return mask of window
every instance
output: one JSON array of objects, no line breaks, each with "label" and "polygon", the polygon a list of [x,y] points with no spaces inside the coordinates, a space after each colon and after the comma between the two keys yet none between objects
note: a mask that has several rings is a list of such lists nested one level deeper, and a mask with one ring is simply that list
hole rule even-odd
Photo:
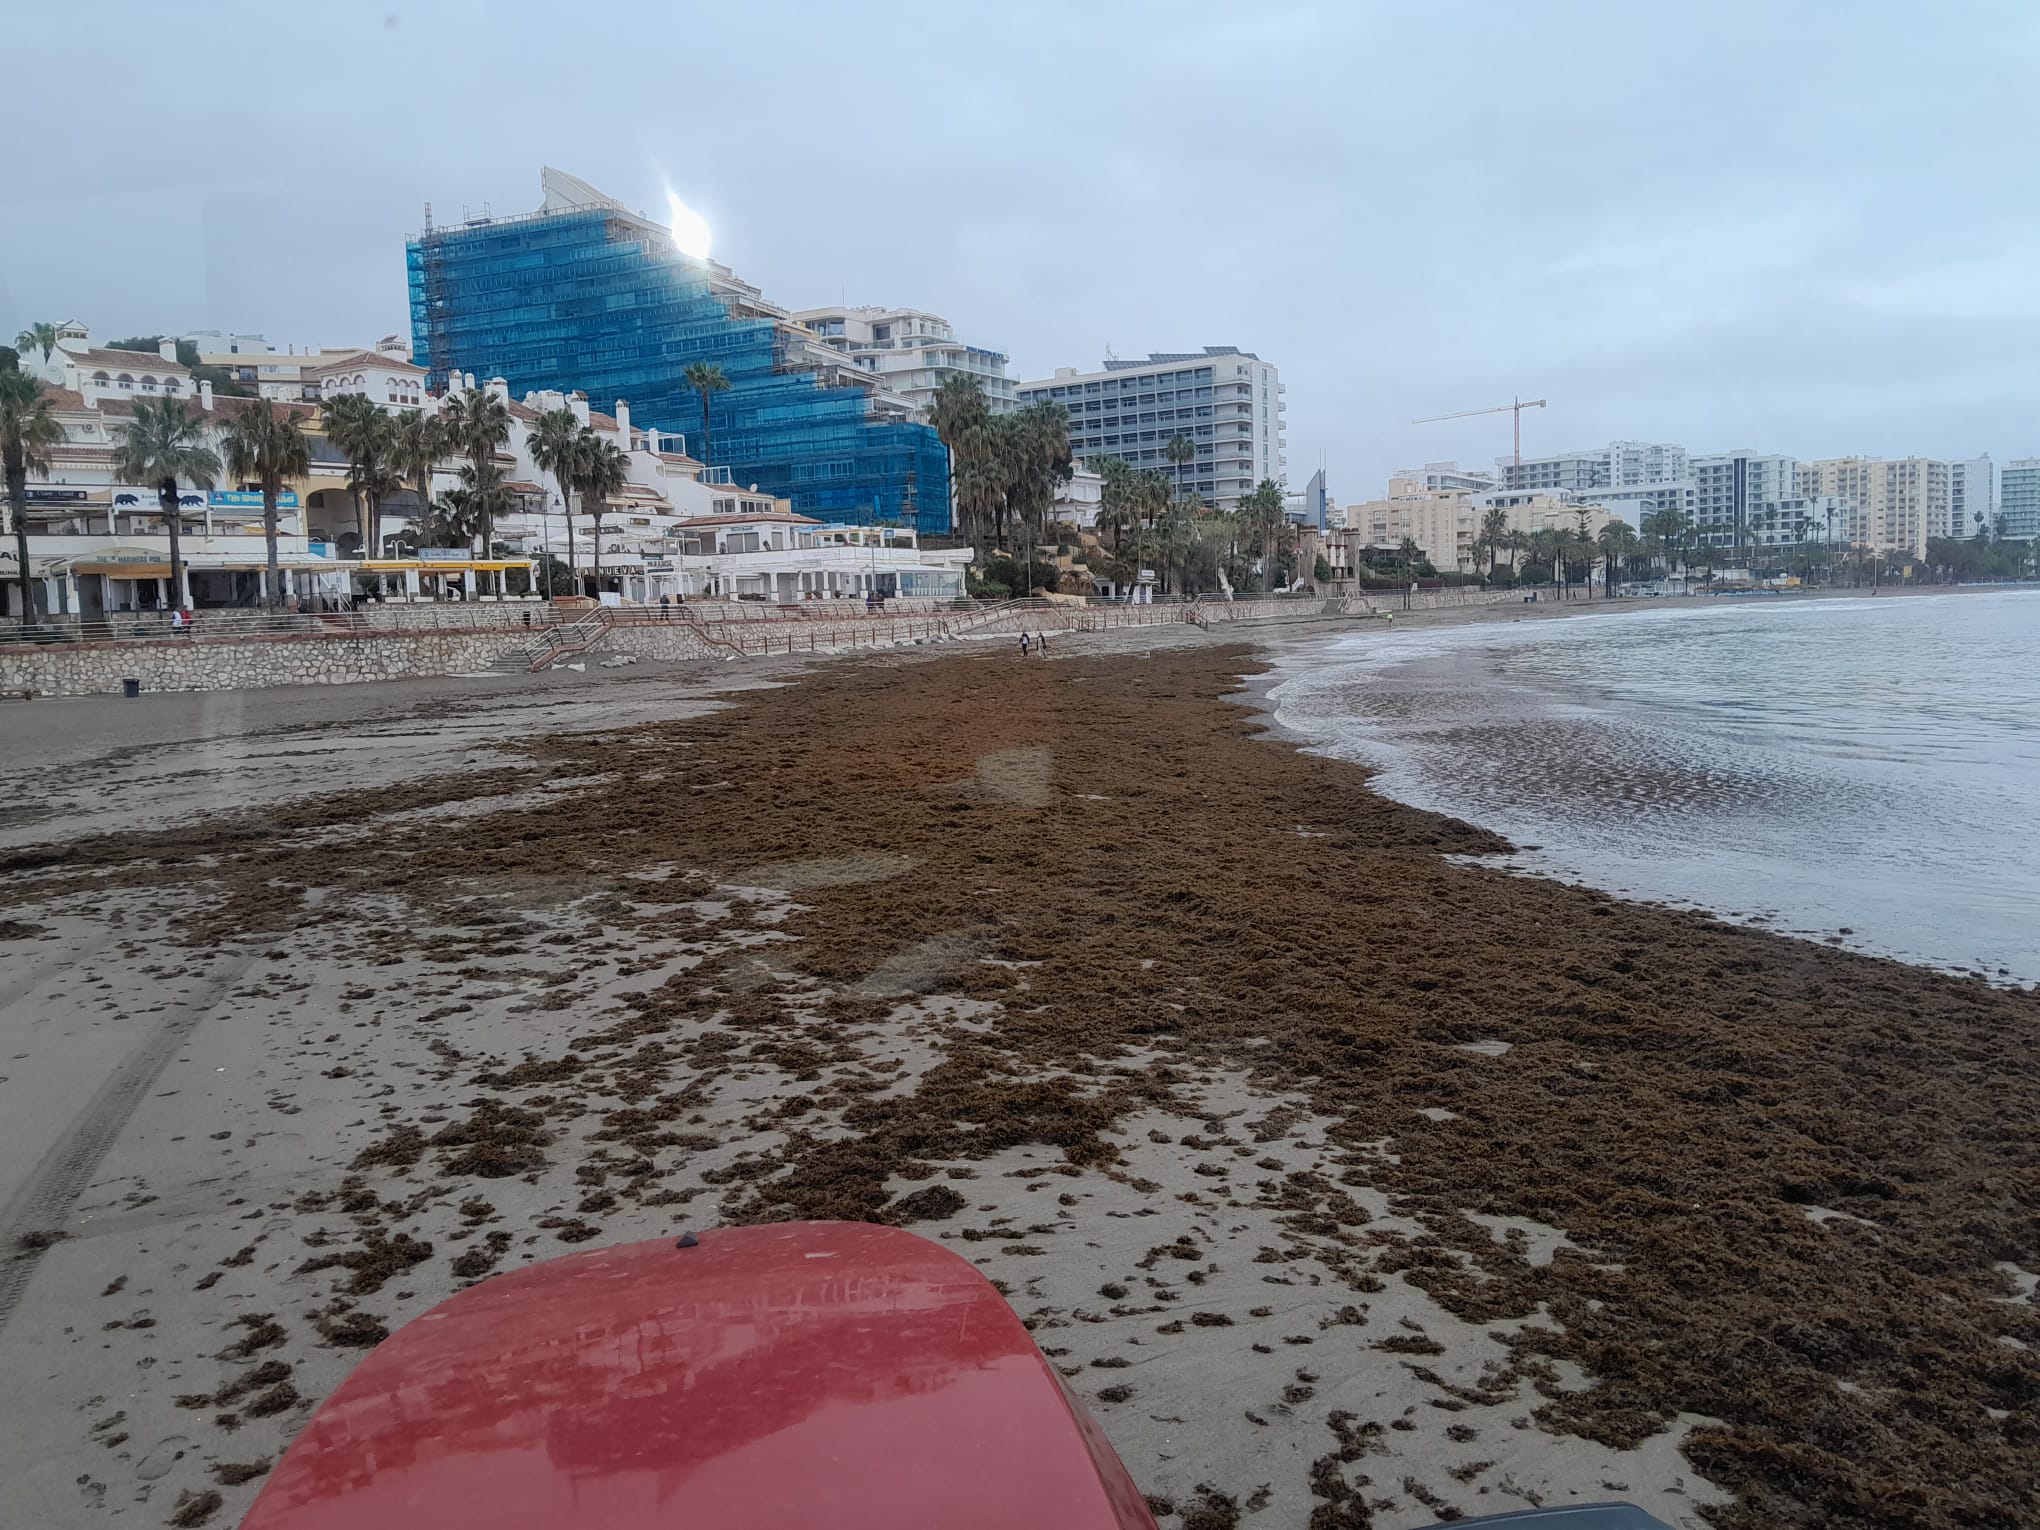
[{"label": "window", "polygon": [[123,373],[118,376],[118,388],[132,391],[134,387],[134,378],[129,374]]}]

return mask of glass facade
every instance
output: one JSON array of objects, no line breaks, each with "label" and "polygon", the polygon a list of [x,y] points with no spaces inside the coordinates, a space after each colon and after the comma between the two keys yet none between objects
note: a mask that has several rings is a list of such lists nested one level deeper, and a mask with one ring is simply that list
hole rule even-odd
[{"label": "glass facade", "polygon": [[414,358],[439,391],[451,370],[507,380],[514,398],[537,389],[582,390],[597,411],[627,399],[635,425],[684,434],[695,456],[702,455],[700,396],[684,383],[684,368],[695,360],[719,364],[732,387],[710,396],[712,466],[729,468],[732,480],[790,499],[796,512],[835,523],[893,519],[934,534],[951,529],[947,452],[930,426],[876,416],[865,388],[830,384],[817,369],[806,368],[772,316],[733,313],[733,302],[714,291],[708,269],[674,255],[641,225],[617,213],[592,209],[536,215],[430,232],[406,245]]}]

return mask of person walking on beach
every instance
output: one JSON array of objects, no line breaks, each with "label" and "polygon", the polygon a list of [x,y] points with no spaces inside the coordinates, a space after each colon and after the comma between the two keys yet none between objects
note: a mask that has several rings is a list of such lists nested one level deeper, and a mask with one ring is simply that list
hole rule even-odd
[{"label": "person walking on beach", "polygon": [[1030,636],[1023,631],[1019,640],[1021,657],[1024,659],[1028,657],[1030,652]]},{"label": "person walking on beach", "polygon": [[1037,641],[1036,645],[1038,654],[1045,657],[1047,652],[1046,635],[1045,631],[1037,635]]}]

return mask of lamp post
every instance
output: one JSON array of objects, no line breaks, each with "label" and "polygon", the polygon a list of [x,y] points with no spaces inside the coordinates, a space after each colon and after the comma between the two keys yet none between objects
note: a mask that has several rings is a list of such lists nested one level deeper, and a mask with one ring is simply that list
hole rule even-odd
[{"label": "lamp post", "polygon": [[544,599],[550,604],[552,597],[550,570],[552,559],[550,548],[549,513],[550,503],[558,501],[559,495],[555,492],[548,497],[541,497],[542,536],[541,541],[542,576]]}]

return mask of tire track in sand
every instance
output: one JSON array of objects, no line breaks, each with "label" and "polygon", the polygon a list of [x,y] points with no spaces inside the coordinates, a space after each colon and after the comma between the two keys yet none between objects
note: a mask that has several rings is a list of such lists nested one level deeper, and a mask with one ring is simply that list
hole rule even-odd
[{"label": "tire track in sand", "polygon": [[214,976],[199,993],[173,1003],[155,1028],[120,1061],[0,1213],[0,1250],[19,1250],[0,1264],[0,1334],[4,1331],[26,1291],[44,1249],[22,1247],[23,1236],[57,1229],[88,1185],[102,1160],[170,1061],[203,1020],[216,1009],[225,991],[242,977],[261,955],[251,951]]}]

